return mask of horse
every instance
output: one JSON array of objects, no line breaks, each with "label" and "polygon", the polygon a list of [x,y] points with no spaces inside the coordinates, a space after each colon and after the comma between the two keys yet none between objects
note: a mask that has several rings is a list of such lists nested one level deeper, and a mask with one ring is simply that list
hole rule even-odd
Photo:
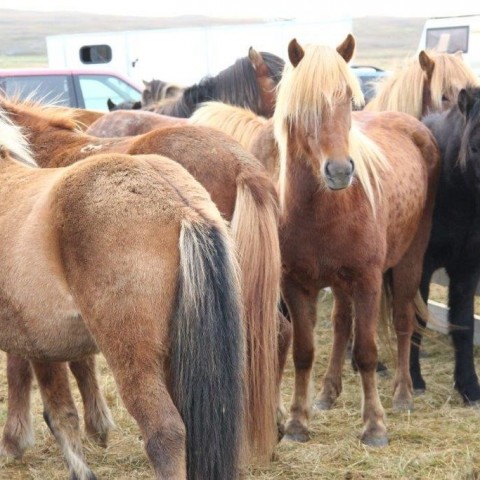
[{"label": "horse", "polygon": [[474,71],[465,63],[461,52],[454,54],[437,52],[433,50],[421,50],[419,54],[410,58],[393,73],[377,82],[375,87],[376,92],[373,98],[364,108],[368,111],[399,111],[407,113],[419,119],[431,112],[446,110],[456,104],[458,93],[463,87],[478,85],[478,78]]},{"label": "horse", "polygon": [[140,428],[147,454],[157,479],[210,479],[238,478],[243,438],[243,378],[245,347],[239,274],[233,244],[226,224],[204,188],[176,162],[158,155],[99,154],[64,168],[40,169],[35,165],[18,128],[2,115],[0,119],[0,190],[4,200],[0,208],[0,218],[2,271],[0,275],[0,349],[28,359],[33,366],[43,400],[45,420],[61,447],[72,478],[84,480],[97,478],[86,464],[81,444],[77,412],[71,396],[64,361],[77,361],[101,351],[111,369],[122,400]]},{"label": "horse", "polygon": [[143,80],[144,88],[142,92],[142,96],[141,101],[142,107],[146,107],[150,105],[161,101],[168,98],[174,98],[179,96],[183,91],[184,87],[176,84],[170,83],[157,79],[152,79],[151,81],[147,81]]},{"label": "horse", "polygon": [[142,104],[141,101],[133,101],[129,100],[116,104],[109,98],[107,100],[107,106],[109,111],[122,110],[138,110],[142,108]]},{"label": "horse", "polygon": [[416,309],[422,307],[418,292],[423,257],[428,241],[439,170],[439,155],[435,140],[427,127],[412,116],[404,113],[352,111],[352,105],[361,105],[363,98],[358,80],[347,66],[355,51],[355,39],[350,33],[337,48],[312,44],[302,47],[294,38],[288,45],[289,61],[279,84],[273,122],[280,158],[279,192],[281,209],[280,240],[283,270],[282,292],[293,323],[293,356],[295,371],[295,384],[290,416],[285,428],[285,438],[303,442],[309,439],[308,422],[311,411],[311,372],[314,355],[314,332],[317,296],[321,288],[330,287],[334,297],[333,320],[333,343],[329,362],[315,406],[322,409],[331,407],[342,390],[341,373],[347,344],[353,333],[353,355],[361,377],[363,393],[362,410],[363,428],[360,440],[367,445],[382,446],[388,443],[385,415],[376,387],[377,346],[375,341],[382,293],[389,299],[397,338],[397,368],[394,380],[393,406],[397,409],[410,409],[413,403],[412,386],[409,371],[409,354]]},{"label": "horse", "polygon": [[[466,405],[475,405],[480,403],[480,388],[474,364],[473,342],[474,330],[474,301],[475,291],[480,278],[480,241],[479,228],[480,216],[478,208],[479,174],[479,159],[478,154],[480,123],[480,87],[469,87],[459,92],[457,104],[443,112],[432,113],[423,118],[423,123],[430,128],[440,148],[442,162],[441,175],[434,210],[432,230],[427,250],[424,258],[421,291],[424,300],[428,301],[430,280],[435,270],[444,267],[449,277],[448,298],[448,318],[455,354],[454,384]],[[421,393],[425,390],[426,385],[421,373],[418,348],[421,340],[420,334],[412,348],[411,363],[411,373],[414,388]]]},{"label": "horse", "polygon": [[153,129],[168,126],[172,126],[186,123],[188,119],[179,118],[155,113],[142,110],[117,110],[106,113],[95,121],[91,123],[85,131],[86,134],[101,137],[116,137],[138,135],[149,132]]},{"label": "horse", "polygon": [[[76,130],[75,122],[50,107],[32,102],[17,102],[0,98],[0,106],[12,120],[23,128],[30,141],[37,163],[42,167],[66,166],[94,153],[162,154],[180,163],[206,188],[223,217],[230,222],[241,270],[242,294],[244,302],[248,348],[246,375],[246,394],[247,431],[253,459],[261,463],[268,462],[277,439],[276,410],[278,399],[278,362],[282,362],[287,353],[283,350],[278,354],[282,357],[277,362],[277,332],[282,347],[288,348],[288,324],[282,323],[278,332],[279,317],[277,307],[280,285],[280,251],[278,235],[278,196],[273,184],[262,166],[234,140],[212,128],[188,125],[157,129],[140,136],[112,138],[96,138]],[[19,423],[14,419],[22,417],[26,423],[25,413],[12,412],[7,421],[4,438],[19,438],[15,433]],[[94,393],[99,389],[91,385],[83,388]],[[100,431],[96,437],[104,438],[108,432]],[[90,375],[82,380],[88,383]]]},{"label": "horse", "polygon": [[235,139],[248,151],[252,153],[263,165],[275,183],[278,181],[279,169],[279,158],[277,144],[274,135],[272,118],[266,118],[258,115],[249,109],[214,101],[210,101],[201,104],[188,120],[188,124],[206,126],[218,129]]},{"label": "horse", "polygon": [[273,113],[275,102],[275,88],[281,78],[284,62],[279,56],[266,52],[258,52],[250,46],[248,57],[242,57],[229,67],[223,70],[215,76],[204,77],[200,82],[186,88],[179,97],[165,100],[146,108],[147,110],[171,116],[188,118],[195,110],[198,104],[211,100],[216,100],[235,105],[247,107],[256,113],[270,118]]}]

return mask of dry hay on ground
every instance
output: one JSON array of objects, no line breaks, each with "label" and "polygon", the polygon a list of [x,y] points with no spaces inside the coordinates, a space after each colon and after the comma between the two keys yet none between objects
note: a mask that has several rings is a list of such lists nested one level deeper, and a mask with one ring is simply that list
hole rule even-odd
[{"label": "dry hay on ground", "polygon": [[[360,413],[361,392],[359,378],[346,362],[344,370],[344,389],[334,409],[316,414],[311,423],[312,439],[306,444],[281,443],[277,448],[274,461],[266,468],[249,470],[245,479],[292,480],[343,479],[347,480],[374,479],[433,479],[480,479],[480,409],[465,408],[452,386],[453,354],[448,337],[434,333],[425,342],[425,357],[422,361],[423,371],[428,387],[427,394],[415,398],[415,410],[411,412],[395,413],[391,408],[392,378],[379,377],[379,391],[386,411],[390,442],[388,447],[377,449],[363,446],[358,439],[362,424]],[[116,392],[114,381],[102,357],[100,357],[101,383],[117,425],[106,451],[85,440],[86,455],[89,464],[101,480],[153,479],[153,475],[143,450],[138,428],[124,408]],[[58,447],[42,419],[42,410],[39,392],[35,390],[33,397],[33,406],[36,441],[35,447],[29,450],[22,461],[0,459],[0,480],[64,480],[68,474]],[[317,348],[315,368],[317,384],[326,366],[331,335],[330,321],[331,299],[328,294],[319,300],[319,321],[317,327]],[[289,360],[283,387],[284,403],[288,406],[292,390],[293,368]],[[4,372],[0,380],[0,427],[4,424],[6,412],[6,381]],[[5,372],[5,355],[1,355],[0,371]],[[81,409],[78,391],[72,381],[77,403]]]}]

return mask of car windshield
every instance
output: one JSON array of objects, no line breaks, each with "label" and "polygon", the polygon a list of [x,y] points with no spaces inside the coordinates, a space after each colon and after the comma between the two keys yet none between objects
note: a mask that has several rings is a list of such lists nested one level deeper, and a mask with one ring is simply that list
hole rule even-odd
[{"label": "car windshield", "polygon": [[41,102],[65,106],[69,106],[72,102],[69,96],[70,89],[68,83],[70,81],[68,75],[36,75],[34,76],[13,76],[0,78],[0,92],[10,98],[29,99]]},{"label": "car windshield", "polygon": [[97,110],[108,110],[107,101],[110,98],[115,104],[132,101],[132,102],[139,101],[141,97],[141,93],[121,79],[109,75],[87,74],[81,74],[78,78],[86,109]]}]

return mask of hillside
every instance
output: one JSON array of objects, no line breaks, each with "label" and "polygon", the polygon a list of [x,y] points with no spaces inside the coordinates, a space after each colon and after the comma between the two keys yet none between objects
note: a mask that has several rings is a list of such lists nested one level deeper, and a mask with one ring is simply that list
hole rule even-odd
[{"label": "hillside", "polygon": [[[2,34],[2,41],[0,45],[0,68],[10,68],[22,66],[47,66],[45,36],[56,34],[162,28],[196,24],[200,25],[226,23],[233,23],[233,20],[215,19],[199,16],[167,18],[154,18],[110,16],[63,12],[52,13],[19,11],[0,9],[0,30]],[[385,68],[390,68],[392,63],[415,53],[425,19],[417,18],[366,17],[353,20],[353,32],[357,40],[357,53],[355,61],[358,64],[372,64]]]}]

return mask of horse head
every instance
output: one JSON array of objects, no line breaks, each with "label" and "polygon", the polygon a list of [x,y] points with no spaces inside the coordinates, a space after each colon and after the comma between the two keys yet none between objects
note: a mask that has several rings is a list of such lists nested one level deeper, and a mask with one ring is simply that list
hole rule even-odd
[{"label": "horse head", "polygon": [[308,46],[304,48],[293,38],[288,47],[288,57],[290,61],[280,85],[277,102],[278,113],[284,116],[285,122],[284,130],[289,131],[292,139],[296,143],[296,147],[311,164],[312,169],[316,176],[323,180],[327,187],[333,190],[343,189],[352,184],[356,165],[350,155],[349,139],[351,126],[352,102],[360,103],[363,99],[358,80],[348,67],[348,63],[351,59],[355,50],[355,38],[349,34],[344,41],[335,49],[323,46]]},{"label": "horse head", "polygon": [[462,136],[459,157],[459,164],[464,167],[468,176],[472,175],[477,185],[480,183],[480,87],[474,88],[466,88],[459,91],[457,104],[460,112],[464,118],[465,126]]}]

